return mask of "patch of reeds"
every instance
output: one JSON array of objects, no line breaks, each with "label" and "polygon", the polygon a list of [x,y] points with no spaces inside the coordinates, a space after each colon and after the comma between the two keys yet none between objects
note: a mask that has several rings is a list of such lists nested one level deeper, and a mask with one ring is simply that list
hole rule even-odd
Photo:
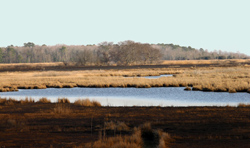
[{"label": "patch of reeds", "polygon": [[47,83],[46,86],[48,88],[63,88],[63,85],[59,83],[55,82],[56,83]]},{"label": "patch of reeds", "polygon": [[134,86],[137,88],[151,88],[151,85],[147,84],[138,84]]},{"label": "patch of reeds", "polygon": [[69,99],[67,98],[58,98],[57,104],[58,103],[70,103]]},{"label": "patch of reeds", "polygon": [[136,130],[131,136],[120,136],[112,137],[108,138],[100,139],[92,144],[88,144],[84,146],[86,147],[99,148],[141,148],[143,143],[142,141],[141,134],[140,130]]},{"label": "patch of reeds", "polygon": [[160,138],[158,139],[160,139],[159,142],[159,146],[157,147],[162,148],[169,148],[170,146],[171,141],[172,143],[172,139],[170,135],[170,134],[167,133],[160,130],[158,130],[158,133]]},{"label": "patch of reeds", "polygon": [[125,131],[129,131],[130,129],[127,125],[127,124],[123,122],[118,122],[120,121],[116,122],[111,121],[109,122],[105,122],[104,126],[105,124],[105,129],[108,130]]},{"label": "patch of reeds", "polygon": [[2,86],[4,87],[0,88],[0,92],[7,92],[14,91],[18,91],[18,90],[17,86]]},{"label": "patch of reeds", "polygon": [[222,86],[218,86],[214,88],[214,91],[217,92],[228,92],[228,89]]},{"label": "patch of reeds", "polygon": [[7,105],[13,105],[18,103],[20,102],[16,100],[11,98],[7,99],[8,98],[2,98],[0,102],[2,103],[0,104]]},{"label": "patch of reeds", "polygon": [[[148,147],[169,148],[169,146],[172,141],[172,140],[169,134],[164,132],[160,130],[153,130],[150,123],[145,123],[139,127],[135,127],[131,136],[118,136],[106,138],[107,137],[100,136],[99,140],[93,143],[89,143],[85,145],[85,147],[98,148],[137,148]],[[110,129],[115,130],[115,129],[118,124],[116,123],[111,121],[111,122],[105,122],[106,130]],[[121,122],[119,123],[123,123],[125,122]]]},{"label": "patch of reeds", "polygon": [[26,97],[24,100],[20,100],[21,105],[22,104],[33,103],[35,102],[34,99]]},{"label": "patch of reeds", "polygon": [[97,101],[93,100],[91,101],[88,99],[79,99],[75,101],[74,104],[82,106],[89,106],[100,107],[101,105],[101,103]]},{"label": "patch of reeds", "polygon": [[38,102],[39,103],[51,103],[51,100],[50,100],[45,97],[41,98],[40,98]]},{"label": "patch of reeds", "polygon": [[239,103],[237,107],[250,107],[250,104]]}]

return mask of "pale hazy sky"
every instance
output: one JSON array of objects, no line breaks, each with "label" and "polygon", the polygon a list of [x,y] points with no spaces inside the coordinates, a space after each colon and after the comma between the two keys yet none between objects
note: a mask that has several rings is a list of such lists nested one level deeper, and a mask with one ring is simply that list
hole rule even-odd
[{"label": "pale hazy sky", "polygon": [[191,46],[195,48],[202,48],[210,50],[208,51],[219,50],[233,52],[240,52],[250,55],[250,8],[250,0],[0,0],[0,47],[5,47],[12,44],[15,46],[23,46],[23,43],[29,42],[33,42],[40,45],[44,44],[49,45],[61,44],[76,45],[97,44],[104,41],[108,41],[116,43],[120,41],[129,40],[145,43],[171,43],[183,46]]}]

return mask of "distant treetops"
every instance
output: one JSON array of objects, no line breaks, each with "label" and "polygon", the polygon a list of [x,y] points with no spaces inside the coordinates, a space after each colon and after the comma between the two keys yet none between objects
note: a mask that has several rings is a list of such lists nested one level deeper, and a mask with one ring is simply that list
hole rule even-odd
[{"label": "distant treetops", "polygon": [[240,53],[224,52],[215,50],[211,52],[202,48],[198,49],[193,48],[189,46],[187,47],[171,44],[155,44],[141,43],[128,40],[115,44],[111,42],[103,42],[97,45],[73,45],[69,46],[65,45],[61,45],[47,46],[44,43],[42,46],[36,45],[32,42],[24,43],[24,46],[15,46],[11,45],[7,47],[0,48],[0,63],[29,63],[52,62],[75,62],[81,65],[108,65],[113,64],[122,65],[145,64],[152,64],[157,63],[162,60],[188,60],[211,59],[246,59],[250,58],[250,57],[244,54]]}]

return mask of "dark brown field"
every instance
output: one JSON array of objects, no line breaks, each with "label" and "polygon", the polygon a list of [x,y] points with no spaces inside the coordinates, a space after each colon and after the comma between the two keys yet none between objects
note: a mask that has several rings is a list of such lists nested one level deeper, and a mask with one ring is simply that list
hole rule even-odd
[{"label": "dark brown field", "polygon": [[[61,104],[55,103],[10,103],[0,105],[0,146],[4,147],[46,147],[84,147],[85,144],[97,141],[100,137],[104,138],[105,132],[105,138],[120,135],[131,135],[134,127],[138,127],[145,123],[150,122],[153,129],[160,129],[165,132],[170,134],[171,140],[168,146],[172,148],[209,148],[213,147],[220,148],[233,148],[237,147],[242,148],[250,148],[250,107],[162,107],[86,107],[68,103]],[[124,123],[129,127],[127,128],[113,130],[108,127],[104,127],[104,123]]]}]

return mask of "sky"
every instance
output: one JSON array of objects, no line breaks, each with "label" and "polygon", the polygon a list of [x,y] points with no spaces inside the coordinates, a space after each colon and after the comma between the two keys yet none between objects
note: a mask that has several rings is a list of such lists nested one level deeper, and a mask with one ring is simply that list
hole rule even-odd
[{"label": "sky", "polygon": [[250,21],[249,17],[250,13],[250,0],[0,0],[0,47],[5,47],[10,45],[19,46],[23,46],[23,43],[32,42],[39,45],[45,44],[50,45],[62,44],[71,45],[78,45],[97,44],[104,41],[117,43],[121,41],[130,40],[143,43],[164,43],[169,44],[171,43],[183,46],[190,46],[199,49],[199,48],[208,49],[208,51],[220,50],[230,52],[239,52],[250,55]]}]

